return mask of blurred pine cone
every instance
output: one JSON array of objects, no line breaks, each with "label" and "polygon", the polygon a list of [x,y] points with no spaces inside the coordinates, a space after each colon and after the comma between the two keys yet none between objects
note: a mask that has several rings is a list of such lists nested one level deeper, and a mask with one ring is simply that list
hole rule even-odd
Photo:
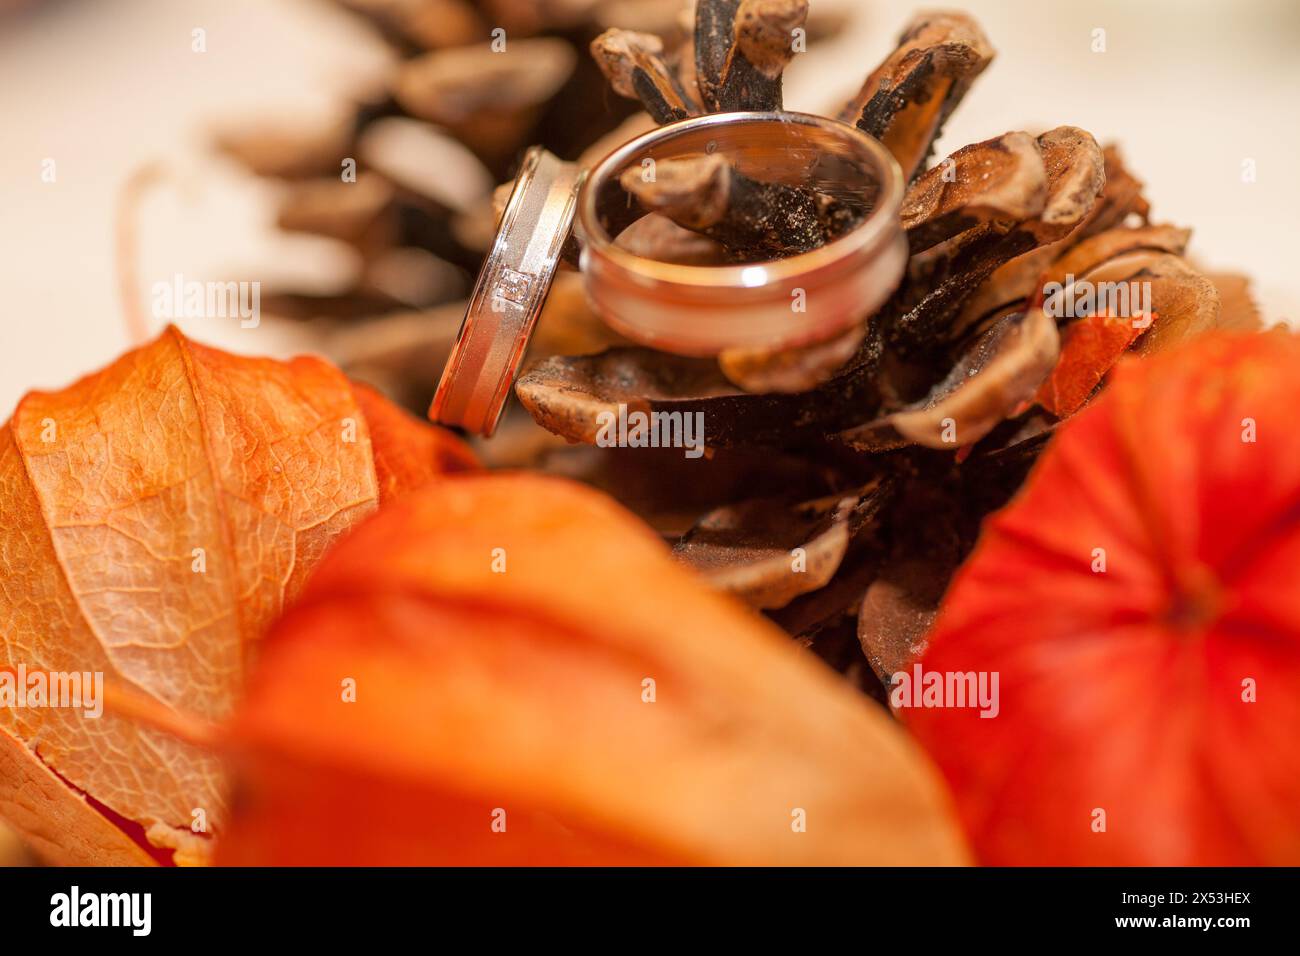
[{"label": "blurred pine cone", "polygon": [[634,106],[609,92],[590,58],[579,54],[601,30],[609,8],[663,27],[674,23],[681,4],[664,0],[332,0],[355,15],[356,31],[377,34],[392,50],[392,66],[384,89],[340,110],[340,122],[309,128],[291,118],[263,117],[215,132],[215,147],[257,175],[281,182],[285,186],[276,224],[283,230],[322,236],[347,244],[361,259],[358,279],[344,290],[329,293],[288,286],[267,289],[260,302],[265,316],[313,322],[323,350],[356,376],[372,382],[412,409],[426,409],[443,358],[459,323],[460,303],[467,294],[494,229],[491,198],[494,185],[512,172],[525,148],[538,141],[559,155],[572,158],[634,111]]}]

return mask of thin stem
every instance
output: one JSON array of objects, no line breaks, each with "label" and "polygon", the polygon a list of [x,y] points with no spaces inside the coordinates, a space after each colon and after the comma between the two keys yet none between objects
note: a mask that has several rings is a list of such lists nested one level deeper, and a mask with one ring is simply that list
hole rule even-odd
[{"label": "thin stem", "polygon": [[167,172],[161,163],[151,163],[139,167],[131,173],[119,193],[115,213],[115,244],[114,252],[120,299],[129,343],[133,347],[144,344],[150,335],[147,313],[139,285],[139,211],[145,194],[165,180]]}]

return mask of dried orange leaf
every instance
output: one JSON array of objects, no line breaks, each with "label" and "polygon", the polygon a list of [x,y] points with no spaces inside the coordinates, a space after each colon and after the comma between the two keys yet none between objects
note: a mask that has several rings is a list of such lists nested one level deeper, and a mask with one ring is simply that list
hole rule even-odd
[{"label": "dried orange leaf", "polygon": [[479,465],[473,453],[465,443],[444,429],[432,427],[395,405],[374,389],[361,383],[353,382],[352,387],[355,400],[364,417],[370,436],[373,462],[381,505],[422,484],[436,475],[478,470]]},{"label": "dried orange leaf", "polygon": [[[386,498],[436,475],[452,458],[459,467],[467,462],[452,440],[408,419],[319,359],[284,361],[236,357],[202,346],[169,329],[158,339],[60,392],[28,394],[0,434],[0,667],[59,672],[103,672],[104,681],[210,721],[227,717],[238,694],[254,643],[333,541]],[[110,713],[86,718],[82,708],[18,707],[0,709],[0,751],[13,772],[0,773],[0,807],[50,861],[79,864],[142,862],[158,847],[175,849],[177,862],[202,860],[209,837],[224,828],[226,811],[220,768],[212,756]],[[190,831],[198,809],[208,824],[203,838]]]}]

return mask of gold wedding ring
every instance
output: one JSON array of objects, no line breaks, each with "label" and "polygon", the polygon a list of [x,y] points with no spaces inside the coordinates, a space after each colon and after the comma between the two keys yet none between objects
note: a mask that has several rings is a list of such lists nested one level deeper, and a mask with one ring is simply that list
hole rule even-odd
[{"label": "gold wedding ring", "polygon": [[[898,286],[909,254],[899,216],[904,186],[899,166],[884,145],[856,128],[822,117],[798,113],[739,112],[712,114],[670,124],[641,135],[608,154],[587,175],[536,146],[526,156],[430,410],[433,420],[489,436],[494,431],[571,229],[579,244],[584,287],[589,305],[604,322],[633,341],[678,354],[709,356],[731,349],[779,350],[824,341],[851,328],[875,312]],[[619,182],[627,169],[652,169],[663,161],[719,153],[740,173],[757,181],[809,187],[862,210],[862,218],[848,232],[810,251],[771,261],[718,265],[684,265],[646,258],[618,245],[618,234],[647,213]]]}]

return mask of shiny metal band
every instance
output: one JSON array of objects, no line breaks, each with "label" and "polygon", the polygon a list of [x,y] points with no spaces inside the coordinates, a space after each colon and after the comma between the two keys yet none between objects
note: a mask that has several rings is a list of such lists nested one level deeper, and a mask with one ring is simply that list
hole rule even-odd
[{"label": "shiny metal band", "polygon": [[435,421],[460,427],[489,437],[495,430],[551,284],[563,246],[569,236],[582,177],[577,165],[565,162],[538,146],[528,151],[504,211],[494,243],[479,275],[462,325],[428,413]]}]

